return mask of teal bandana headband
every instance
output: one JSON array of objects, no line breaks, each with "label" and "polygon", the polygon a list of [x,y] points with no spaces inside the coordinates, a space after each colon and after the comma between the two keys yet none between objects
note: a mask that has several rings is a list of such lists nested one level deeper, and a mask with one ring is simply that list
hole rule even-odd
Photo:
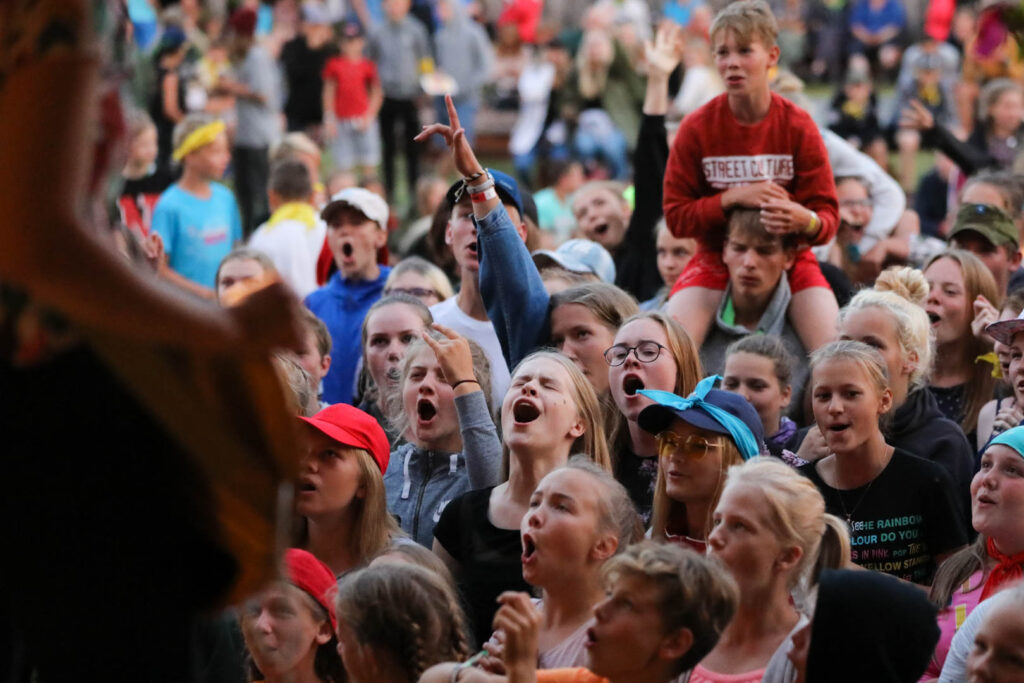
[{"label": "teal bandana headband", "polygon": [[[705,398],[716,382],[722,379],[719,375],[712,375],[701,380],[686,399],[670,392],[655,390],[641,390],[637,392],[658,404],[676,411],[701,410],[712,418],[728,432],[744,460],[760,455],[760,447],[752,431],[743,420],[718,406],[707,402]],[[1024,434],[1021,441],[1024,443]]]}]

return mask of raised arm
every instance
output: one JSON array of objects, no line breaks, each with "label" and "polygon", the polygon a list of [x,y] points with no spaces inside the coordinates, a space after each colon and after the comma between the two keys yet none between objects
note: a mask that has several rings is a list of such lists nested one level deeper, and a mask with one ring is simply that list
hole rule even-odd
[{"label": "raised arm", "polygon": [[485,394],[475,374],[469,342],[454,331],[436,322],[432,327],[447,338],[438,341],[425,332],[422,337],[434,352],[447,381],[453,388],[462,441],[462,451],[466,462],[471,491],[496,485],[500,482],[500,467],[502,455],[502,445],[497,433],[497,428],[489,413]]},{"label": "raised arm", "polygon": [[654,228],[663,212],[663,191],[662,184],[669,154],[665,124],[665,115],[669,109],[668,80],[680,61],[685,47],[682,28],[673,23],[663,23],[658,29],[654,42],[645,44],[645,59],[648,70],[642,122],[638,136],[634,158],[635,205],[624,240],[625,248],[619,250],[616,284],[640,300],[648,299],[657,293],[662,284],[658,270]]},{"label": "raised arm", "polygon": [[[510,369],[529,353],[545,342],[549,335],[548,305],[549,297],[524,242],[524,236],[511,221],[508,213],[496,195],[473,202],[474,219],[478,230],[478,248],[480,256],[480,291]],[[465,177],[483,177],[484,170],[466,140],[450,97],[445,96],[451,125],[437,123],[426,127],[415,139],[421,141],[436,133],[443,136],[451,149],[456,170]]]}]

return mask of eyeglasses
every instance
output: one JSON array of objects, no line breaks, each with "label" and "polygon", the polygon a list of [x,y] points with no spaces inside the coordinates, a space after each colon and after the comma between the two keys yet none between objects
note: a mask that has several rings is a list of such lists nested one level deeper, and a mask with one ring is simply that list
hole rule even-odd
[{"label": "eyeglasses", "polygon": [[430,296],[440,300],[441,296],[436,290],[432,289],[416,287],[412,287],[408,288],[389,288],[384,291],[385,296],[398,293],[406,294],[418,298],[422,298]]},{"label": "eyeglasses", "polygon": [[625,362],[631,352],[633,352],[638,361],[644,363],[650,363],[655,361],[666,347],[654,341],[647,340],[641,342],[637,345],[631,347],[624,344],[618,344],[611,347],[604,352],[604,357],[607,363],[611,366],[620,366]]},{"label": "eyeglasses", "polygon": [[722,444],[709,442],[703,437],[695,435],[683,437],[673,432],[668,431],[657,434],[658,455],[663,458],[669,458],[675,455],[679,455],[692,460],[700,460],[712,449],[720,448]]}]

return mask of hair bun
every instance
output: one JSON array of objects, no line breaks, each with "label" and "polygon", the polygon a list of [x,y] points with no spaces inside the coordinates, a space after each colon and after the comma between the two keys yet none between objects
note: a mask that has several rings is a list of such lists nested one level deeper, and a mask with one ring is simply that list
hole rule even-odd
[{"label": "hair bun", "polygon": [[895,266],[887,269],[879,275],[875,282],[874,289],[881,292],[891,292],[898,295],[916,305],[923,306],[929,294],[929,285],[922,272],[916,268]]}]

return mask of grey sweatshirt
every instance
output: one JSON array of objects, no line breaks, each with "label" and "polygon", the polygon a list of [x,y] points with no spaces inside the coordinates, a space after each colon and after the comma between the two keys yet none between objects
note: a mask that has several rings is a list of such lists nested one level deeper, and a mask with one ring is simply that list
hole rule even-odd
[{"label": "grey sweatshirt", "polygon": [[429,549],[432,545],[434,528],[445,506],[458,495],[468,491],[493,486],[499,483],[502,446],[482,392],[477,391],[455,399],[463,445],[463,453],[448,453],[424,450],[412,443],[405,443],[393,452],[384,479],[388,510],[398,518],[401,528],[417,542]]},{"label": "grey sweatshirt", "polygon": [[384,95],[389,98],[407,100],[417,97],[421,92],[419,77],[421,60],[432,57],[429,37],[421,22],[407,15],[397,23],[387,20],[375,26],[368,35],[367,49],[368,55],[376,64]]},{"label": "grey sweatshirt", "polygon": [[452,2],[452,18],[437,31],[435,38],[438,66],[446,73],[453,77],[459,87],[458,98],[472,101],[480,100],[480,91],[489,80],[493,66],[494,56],[490,41],[484,29],[465,14],[465,10],[460,2]]},{"label": "grey sweatshirt", "polygon": [[748,335],[758,333],[775,335],[781,339],[795,362],[791,378],[792,394],[790,409],[794,414],[798,414],[802,405],[800,398],[809,374],[809,365],[805,362],[807,353],[787,318],[787,311],[791,296],[788,279],[783,275],[759,322],[757,331],[753,332],[742,326],[730,325],[723,320],[723,312],[727,303],[731,297],[731,284],[728,288],[717,311],[713,325],[699,352],[701,363],[705,374],[720,374],[724,371],[726,347],[733,342]]}]

